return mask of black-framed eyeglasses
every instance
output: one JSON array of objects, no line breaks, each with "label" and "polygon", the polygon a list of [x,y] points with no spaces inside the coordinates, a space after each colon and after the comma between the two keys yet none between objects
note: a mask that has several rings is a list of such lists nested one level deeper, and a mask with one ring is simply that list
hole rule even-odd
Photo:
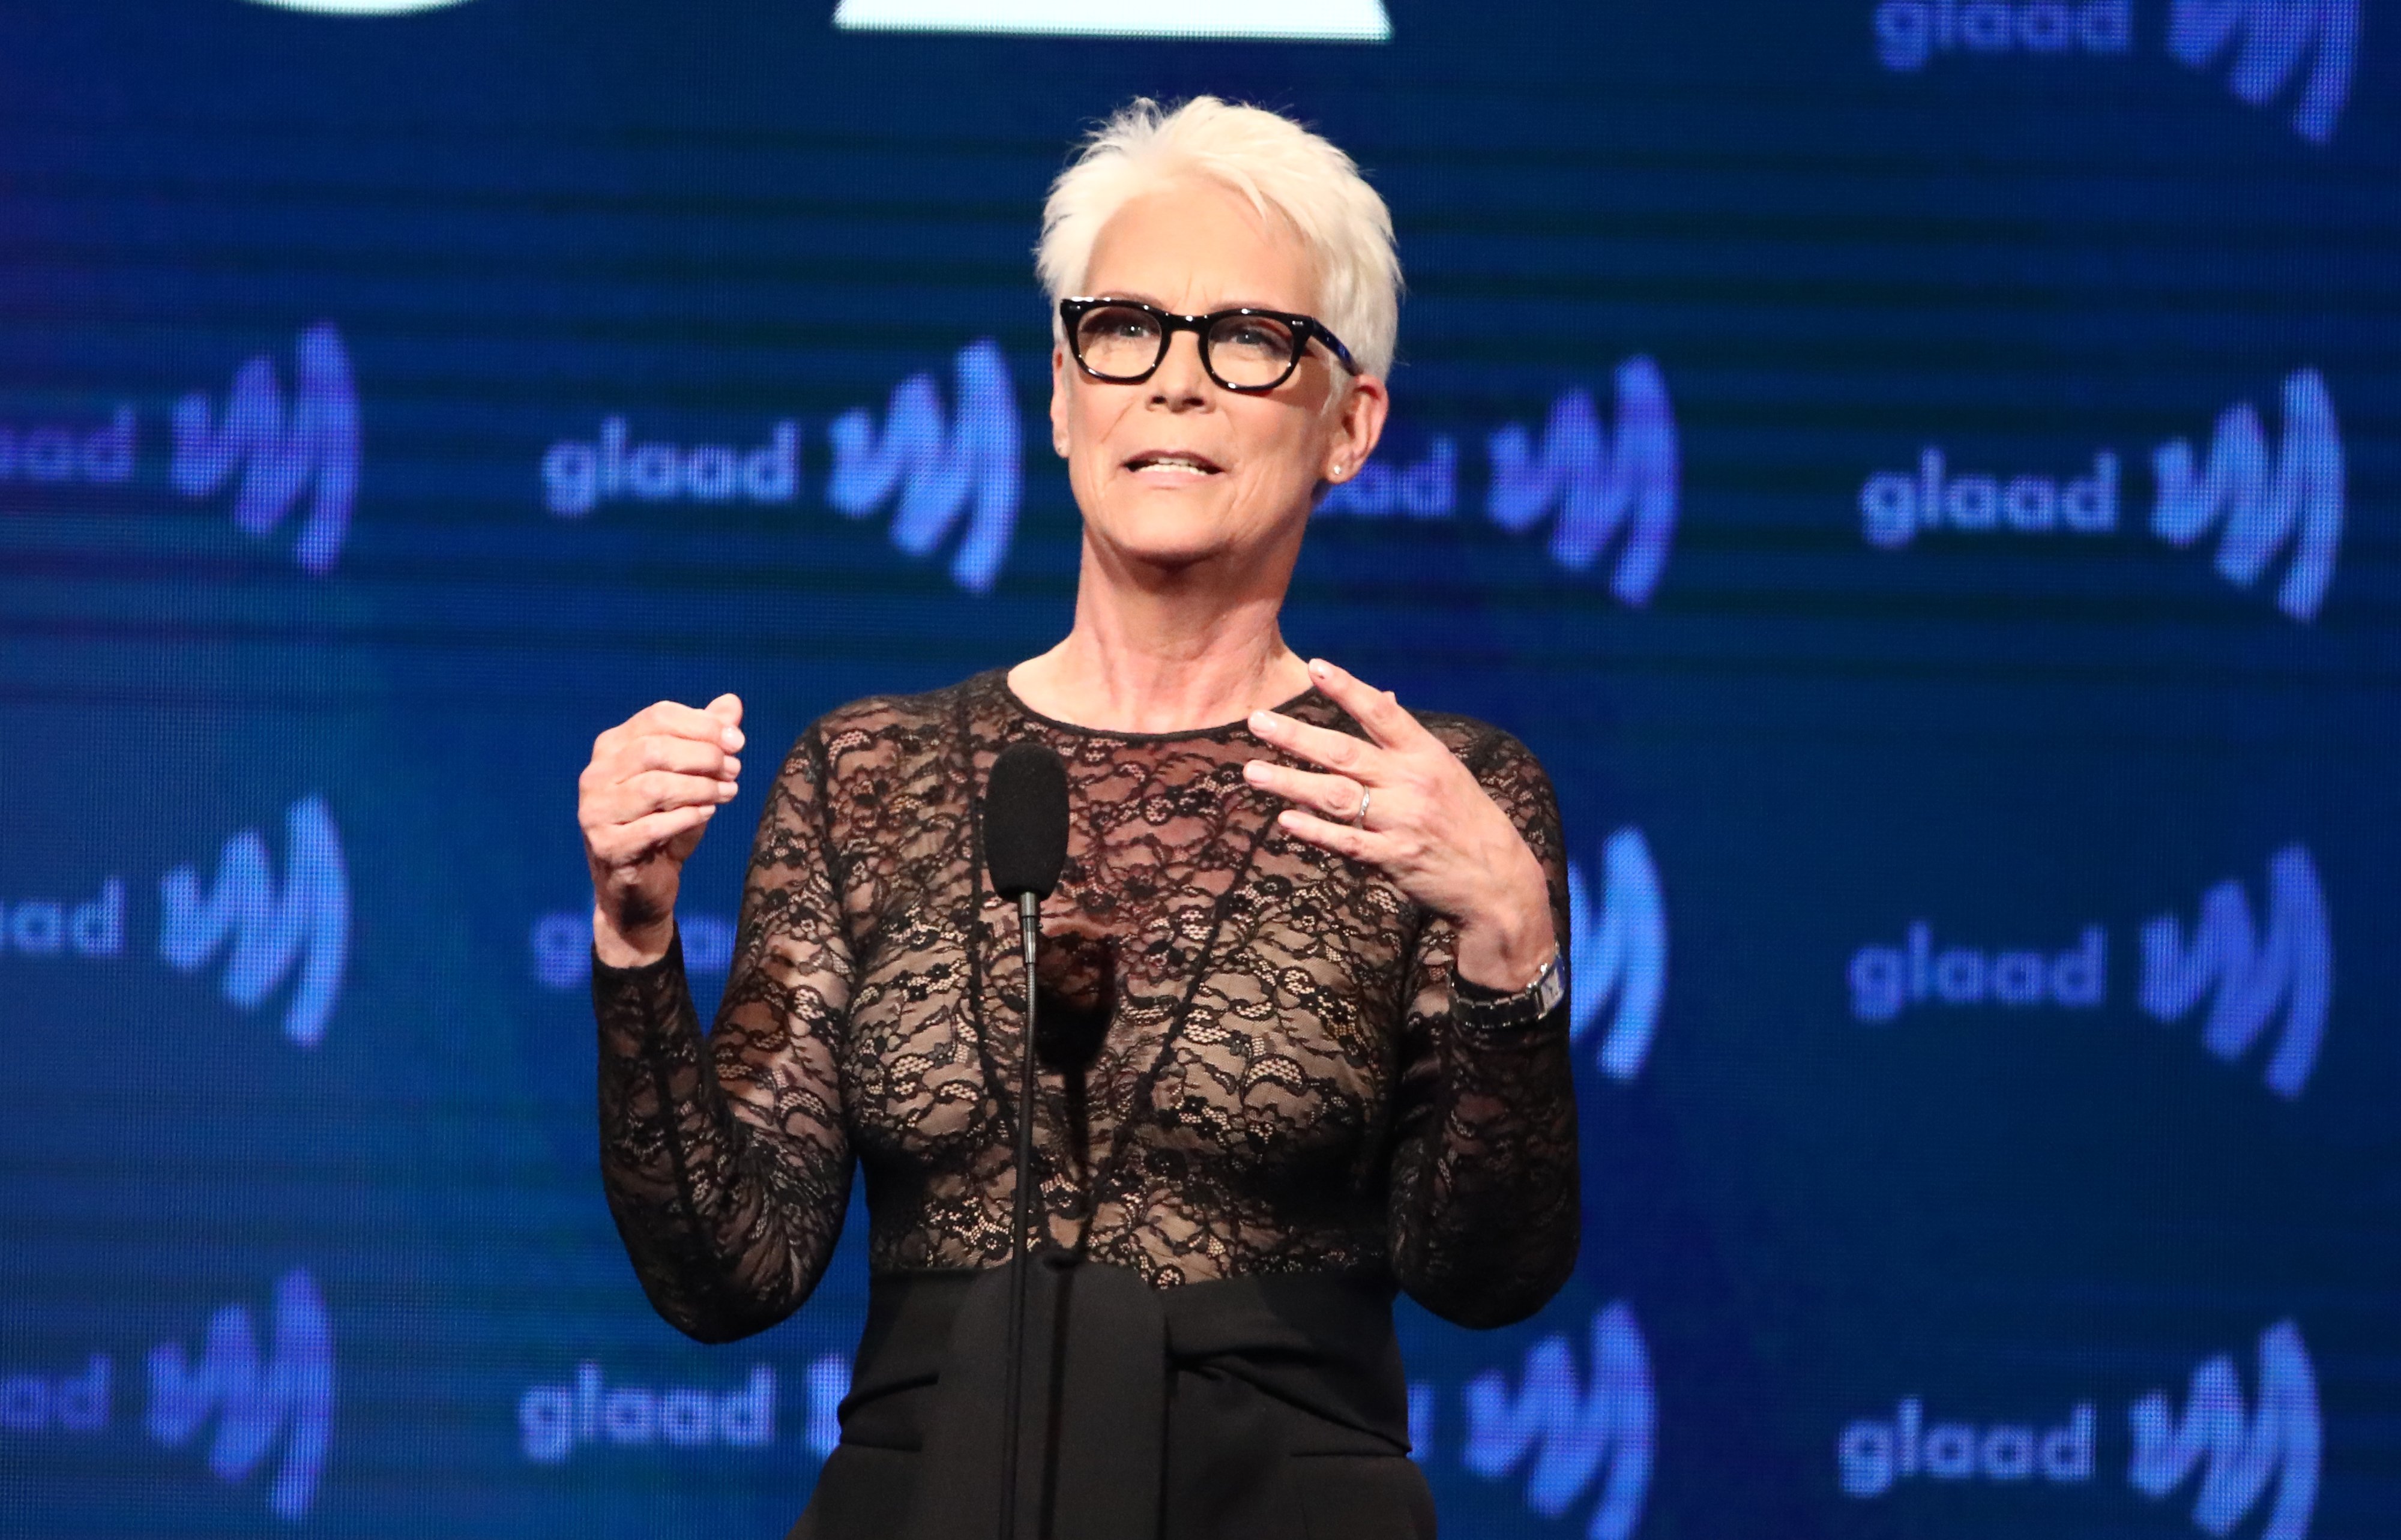
[{"label": "black-framed eyeglasses", "polygon": [[1197,334],[1203,368],[1219,386],[1235,392],[1255,393],[1274,389],[1291,376],[1313,338],[1351,373],[1360,373],[1348,349],[1323,323],[1309,316],[1251,307],[1228,309],[1203,315],[1181,315],[1135,300],[1074,296],[1060,301],[1059,309],[1069,349],[1080,367],[1091,376],[1109,383],[1132,384],[1146,380],[1163,361],[1174,333],[1187,330]]}]

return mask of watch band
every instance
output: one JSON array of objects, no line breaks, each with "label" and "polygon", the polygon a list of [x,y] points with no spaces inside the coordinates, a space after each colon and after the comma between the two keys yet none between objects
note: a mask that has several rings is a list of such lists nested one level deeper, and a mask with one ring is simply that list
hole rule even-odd
[{"label": "watch band", "polygon": [[1454,1016],[1464,1025],[1477,1029],[1504,1030],[1531,1027],[1549,1016],[1565,1000],[1567,985],[1563,953],[1557,948],[1529,983],[1516,992],[1497,993],[1453,974]]}]

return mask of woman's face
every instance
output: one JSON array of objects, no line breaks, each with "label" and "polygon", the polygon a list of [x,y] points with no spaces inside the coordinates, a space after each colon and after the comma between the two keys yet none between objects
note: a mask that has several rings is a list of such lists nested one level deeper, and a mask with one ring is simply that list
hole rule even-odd
[{"label": "woman's face", "polygon": [[[1138,385],[1111,384],[1085,375],[1063,348],[1054,348],[1053,443],[1065,459],[1089,542],[1112,562],[1174,570],[1214,560],[1242,566],[1279,560],[1288,571],[1320,482],[1353,476],[1374,446],[1386,413],[1385,388],[1372,376],[1352,376],[1315,342],[1289,380],[1264,395],[1225,390],[1202,369],[1196,334],[1182,331],[1154,375]],[[1081,293],[1144,301],[1177,314],[1201,314],[1247,306],[1317,316],[1317,274],[1300,239],[1278,220],[1259,215],[1243,197],[1214,181],[1191,178],[1128,202],[1103,227]]]}]

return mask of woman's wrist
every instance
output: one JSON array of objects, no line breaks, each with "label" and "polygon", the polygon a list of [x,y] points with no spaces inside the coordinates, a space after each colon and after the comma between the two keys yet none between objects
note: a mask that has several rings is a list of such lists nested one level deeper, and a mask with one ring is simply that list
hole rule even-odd
[{"label": "woman's wrist", "polygon": [[659,919],[639,924],[626,923],[612,918],[604,906],[596,902],[593,919],[594,955],[598,962],[610,968],[628,969],[651,966],[664,959],[671,947],[675,933],[672,911]]},{"label": "woman's wrist", "polygon": [[1526,988],[1558,948],[1545,879],[1529,856],[1531,879],[1514,882],[1491,903],[1460,918],[1454,965],[1457,975],[1478,988],[1509,994]]}]

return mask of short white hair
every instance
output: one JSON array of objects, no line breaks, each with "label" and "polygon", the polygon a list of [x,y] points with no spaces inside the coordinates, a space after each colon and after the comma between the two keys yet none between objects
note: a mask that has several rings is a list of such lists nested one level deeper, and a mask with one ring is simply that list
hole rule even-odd
[{"label": "short white hair", "polygon": [[1262,216],[1279,216],[1298,235],[1310,255],[1320,282],[1317,315],[1342,340],[1361,371],[1384,377],[1393,364],[1402,281],[1389,209],[1347,154],[1318,134],[1274,112],[1200,95],[1170,111],[1146,97],[1132,101],[1092,133],[1050,190],[1036,257],[1038,277],[1054,305],[1081,291],[1101,230],[1124,204],[1181,176],[1209,177],[1244,197]]}]

